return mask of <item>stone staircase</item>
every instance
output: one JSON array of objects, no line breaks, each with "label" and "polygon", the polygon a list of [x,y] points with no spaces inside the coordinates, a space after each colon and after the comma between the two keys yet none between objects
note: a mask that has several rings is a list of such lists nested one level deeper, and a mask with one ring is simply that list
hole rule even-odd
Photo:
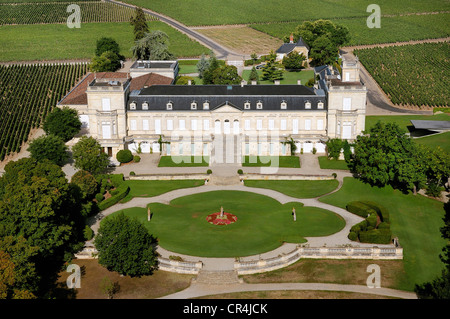
[{"label": "stone staircase", "polygon": [[205,270],[201,270],[198,275],[194,282],[200,284],[217,285],[221,285],[238,284],[243,282],[242,279],[239,279],[236,271],[232,270],[211,271]]},{"label": "stone staircase", "polygon": [[240,179],[239,175],[235,174],[236,175],[229,175],[229,176],[214,174],[214,170],[213,172],[210,176],[209,184],[212,185],[218,185],[222,186],[231,185],[239,185],[240,183]]}]

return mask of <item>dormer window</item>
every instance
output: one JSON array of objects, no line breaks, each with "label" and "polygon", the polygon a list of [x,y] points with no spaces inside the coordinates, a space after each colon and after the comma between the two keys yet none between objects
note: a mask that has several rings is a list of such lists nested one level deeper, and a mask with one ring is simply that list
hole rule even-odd
[{"label": "dormer window", "polygon": [[191,104],[191,109],[193,110],[197,109],[197,104],[194,100]]},{"label": "dormer window", "polygon": [[311,104],[308,100],[305,104],[305,109],[311,109]]},{"label": "dormer window", "polygon": [[320,103],[319,101],[317,105],[318,109],[323,109],[324,107],[324,103],[320,101]]},{"label": "dormer window", "polygon": [[136,104],[137,103],[134,102],[130,103],[130,110],[136,110]]},{"label": "dormer window", "polygon": [[173,106],[172,102],[171,101],[167,103],[166,106],[167,110],[172,110]]},{"label": "dormer window", "polygon": [[261,101],[258,101],[256,105],[257,110],[258,109],[262,109],[263,107],[263,105]]},{"label": "dormer window", "polygon": [[148,110],[148,103],[146,102],[145,101],[142,105],[142,110]]},{"label": "dormer window", "polygon": [[281,109],[287,109],[287,102],[283,100],[281,103]]},{"label": "dormer window", "polygon": [[210,102],[206,101],[203,103],[203,109],[207,109],[205,110],[209,109],[209,103]]},{"label": "dormer window", "polygon": [[247,101],[244,103],[244,109],[250,109],[251,104],[249,103],[251,102]]}]

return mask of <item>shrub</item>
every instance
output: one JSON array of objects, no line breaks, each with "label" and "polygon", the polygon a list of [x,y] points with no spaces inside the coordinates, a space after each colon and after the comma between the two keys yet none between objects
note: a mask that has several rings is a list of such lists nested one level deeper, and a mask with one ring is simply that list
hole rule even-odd
[{"label": "shrub", "polygon": [[244,174],[243,173],[243,170],[241,169],[240,169],[236,172],[240,175]]},{"label": "shrub", "polygon": [[141,159],[139,155],[138,157],[137,155],[133,157],[133,161],[137,163],[140,162]]},{"label": "shrub", "polygon": [[368,231],[364,232],[360,232],[359,235],[360,242],[368,243],[385,244],[389,244],[391,241],[391,233],[389,229],[375,229]]},{"label": "shrub", "polygon": [[135,176],[137,174],[133,171],[132,171],[128,174],[131,176]]},{"label": "shrub", "polygon": [[124,178],[123,179],[123,174],[113,174],[109,175],[109,177],[110,180],[112,185],[117,188],[123,182]]},{"label": "shrub", "polygon": [[102,193],[97,193],[95,196],[95,198],[99,204],[101,202],[101,200],[102,202],[104,197]]},{"label": "shrub", "polygon": [[133,160],[133,156],[130,150],[120,150],[117,154],[116,156],[117,160],[121,163],[127,163]]},{"label": "shrub", "polygon": [[351,231],[348,236],[348,240],[349,239],[353,241],[357,241],[358,239],[358,234],[354,232]]},{"label": "shrub", "polygon": [[332,173],[332,175],[334,178],[335,180],[337,178],[337,174],[336,173]]},{"label": "shrub", "polygon": [[84,234],[85,239],[87,240],[91,240],[93,238],[94,234],[92,229],[87,225],[86,225],[83,232]]},{"label": "shrub", "polygon": [[108,208],[114,205],[124,198],[128,194],[130,189],[128,185],[124,184],[121,184],[117,189],[117,194],[101,202],[98,206],[100,210],[103,210]]},{"label": "shrub", "polygon": [[207,174],[212,174],[212,170],[210,169],[208,169],[207,172]]},{"label": "shrub", "polygon": [[337,138],[335,138],[328,140],[326,143],[328,158],[331,158],[336,160],[339,158],[341,150],[343,146],[343,142],[341,139]]},{"label": "shrub", "polygon": [[316,154],[317,150],[316,148],[313,148],[312,151],[313,154]]}]

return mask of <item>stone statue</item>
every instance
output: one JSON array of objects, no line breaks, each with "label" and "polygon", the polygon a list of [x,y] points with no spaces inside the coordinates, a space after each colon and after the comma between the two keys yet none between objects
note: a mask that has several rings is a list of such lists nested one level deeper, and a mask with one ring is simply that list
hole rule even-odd
[{"label": "stone statue", "polygon": [[220,213],[220,217],[222,218],[224,213],[223,206],[221,206]]},{"label": "stone statue", "polygon": [[151,212],[149,207],[148,209],[148,221],[152,220],[151,219]]},{"label": "stone statue", "polygon": [[296,212],[294,207],[292,211],[293,219],[295,222],[296,220]]}]

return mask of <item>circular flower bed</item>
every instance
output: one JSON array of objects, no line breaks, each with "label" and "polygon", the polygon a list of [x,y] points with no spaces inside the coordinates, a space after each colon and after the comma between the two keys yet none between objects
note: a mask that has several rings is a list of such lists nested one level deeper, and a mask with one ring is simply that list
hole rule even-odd
[{"label": "circular flower bed", "polygon": [[219,212],[208,215],[206,218],[207,222],[208,222],[214,225],[228,225],[233,223],[237,221],[237,216],[229,213],[224,212],[222,218],[220,212]]}]

